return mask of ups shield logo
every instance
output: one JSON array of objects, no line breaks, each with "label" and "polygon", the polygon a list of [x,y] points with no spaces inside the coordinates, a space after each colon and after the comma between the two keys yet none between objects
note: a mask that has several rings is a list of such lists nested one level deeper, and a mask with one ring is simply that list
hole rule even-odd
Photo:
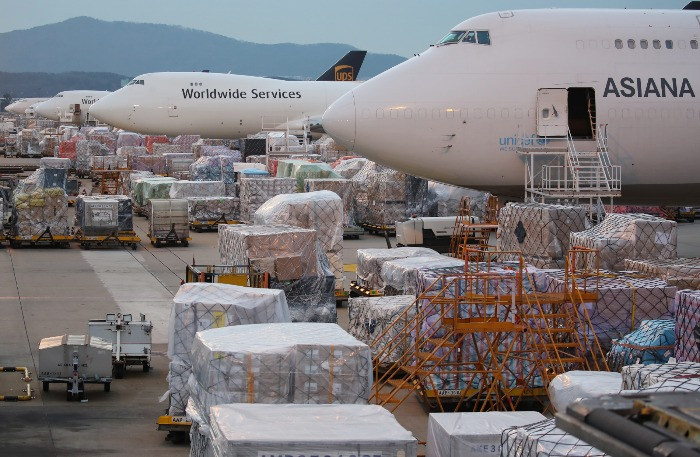
[{"label": "ups shield logo", "polygon": [[335,67],[335,81],[354,81],[354,68],[349,65],[340,65]]}]

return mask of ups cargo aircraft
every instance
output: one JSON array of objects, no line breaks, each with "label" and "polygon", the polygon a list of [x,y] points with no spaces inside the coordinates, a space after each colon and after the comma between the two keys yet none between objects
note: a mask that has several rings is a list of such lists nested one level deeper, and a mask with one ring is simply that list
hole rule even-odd
[{"label": "ups cargo aircraft", "polygon": [[321,116],[327,107],[336,99],[357,85],[355,81],[367,51],[351,51],[315,81],[289,81],[262,77],[202,72],[174,72],[152,73],[137,76],[126,86],[105,97],[90,107],[90,114],[101,121],[118,128],[144,134],[162,134],[169,135],[196,134],[210,138],[242,138],[260,131],[263,127],[300,129],[306,123],[313,129],[319,125]]},{"label": "ups cargo aircraft", "polygon": [[34,106],[34,110],[37,115],[52,120],[80,125],[88,124],[90,120],[88,108],[98,100],[111,92],[107,91],[85,90],[71,90],[60,92],[53,97],[45,101]]},{"label": "ups cargo aircraft", "polygon": [[321,119],[324,130],[346,148],[387,166],[439,182],[489,191],[497,195],[523,198],[526,155],[520,153],[530,145],[548,145],[559,139],[566,147],[568,139],[605,137],[610,162],[621,167],[622,203],[700,205],[700,12],[695,1],[682,10],[555,9],[505,11],[477,16],[456,25],[438,44],[358,86],[332,104]]},{"label": "ups cargo aircraft", "polygon": [[19,115],[24,115],[26,111],[34,105],[48,100],[48,98],[24,98],[15,101],[5,107],[5,111],[7,111]]}]

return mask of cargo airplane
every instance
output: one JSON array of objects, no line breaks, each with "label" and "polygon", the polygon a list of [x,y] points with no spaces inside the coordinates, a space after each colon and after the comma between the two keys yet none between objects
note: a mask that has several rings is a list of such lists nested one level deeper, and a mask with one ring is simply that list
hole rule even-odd
[{"label": "cargo airplane", "polygon": [[48,98],[24,98],[15,101],[5,107],[5,111],[7,111],[19,115],[24,115],[26,111],[34,105],[48,100]]},{"label": "cargo airplane", "polygon": [[210,138],[242,138],[261,131],[263,127],[300,129],[307,123],[313,131],[320,123],[321,116],[330,103],[357,85],[356,78],[367,51],[351,51],[315,81],[291,81],[262,77],[202,72],[171,72],[151,73],[137,76],[126,86],[105,97],[90,107],[90,114],[101,121],[118,128],[144,134],[163,134],[168,135],[195,134]]},{"label": "cargo airplane", "polygon": [[520,198],[524,195],[527,154],[533,147],[561,144],[566,148],[580,140],[604,141],[611,164],[621,166],[621,203],[700,205],[700,14],[694,1],[682,10],[551,9],[504,11],[474,17],[456,25],[438,44],[360,85],[335,101],[323,115],[322,124],[325,131],[346,148],[387,166],[439,182],[488,191],[498,195]]},{"label": "cargo airplane", "polygon": [[53,97],[45,101],[34,106],[34,110],[37,115],[51,120],[82,125],[89,124],[90,120],[88,108],[98,100],[111,92],[107,91],[85,90],[70,90],[60,92]]}]

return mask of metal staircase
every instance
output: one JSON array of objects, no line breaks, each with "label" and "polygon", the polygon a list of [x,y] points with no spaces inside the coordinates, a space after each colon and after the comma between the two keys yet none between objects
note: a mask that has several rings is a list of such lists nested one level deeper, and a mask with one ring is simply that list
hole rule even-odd
[{"label": "metal staircase", "polygon": [[578,203],[583,199],[589,200],[591,207],[598,199],[609,198],[612,205],[612,199],[621,195],[621,167],[611,163],[607,146],[607,126],[602,124],[595,126],[595,112],[590,112],[593,136],[592,140],[574,138],[569,130],[565,138],[544,138],[534,141],[529,137],[520,142],[517,152],[523,156],[526,164],[526,178],[525,201],[544,203]]},{"label": "metal staircase", "polygon": [[[375,383],[370,401],[394,411],[416,392],[430,409],[442,411],[470,410],[474,411],[515,410],[523,399],[531,397],[544,402],[548,397],[547,386],[554,376],[572,369],[606,370],[605,360],[584,304],[597,300],[597,275],[590,271],[591,262],[578,259],[576,253],[572,254],[565,285],[559,290],[544,294],[535,292],[525,262],[519,254],[489,251],[476,255],[465,255],[465,274],[441,276],[419,295],[415,303],[401,315],[377,338],[372,346]],[[513,262],[498,261],[514,255],[520,260]],[[593,251],[584,251],[583,255],[591,255]]]}]

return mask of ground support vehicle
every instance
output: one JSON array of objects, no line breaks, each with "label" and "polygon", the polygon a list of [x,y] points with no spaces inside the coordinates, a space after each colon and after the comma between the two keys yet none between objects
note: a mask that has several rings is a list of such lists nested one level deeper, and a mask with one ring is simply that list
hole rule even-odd
[{"label": "ground support vehicle", "polygon": [[132,321],[132,314],[111,313],[106,315],[106,319],[93,319],[88,322],[88,335],[98,337],[112,344],[112,374],[115,379],[123,379],[127,366],[140,365],[145,373],[150,370],[152,338],[152,322],[147,321],[144,314],[140,314],[140,321]]},{"label": "ground support vehicle", "polygon": [[81,248],[88,250],[94,247],[99,248],[126,247],[131,247],[132,250],[136,250],[141,240],[133,231],[119,231],[108,235],[92,236],[85,236],[79,228],[74,235],[74,240],[79,243]]}]

